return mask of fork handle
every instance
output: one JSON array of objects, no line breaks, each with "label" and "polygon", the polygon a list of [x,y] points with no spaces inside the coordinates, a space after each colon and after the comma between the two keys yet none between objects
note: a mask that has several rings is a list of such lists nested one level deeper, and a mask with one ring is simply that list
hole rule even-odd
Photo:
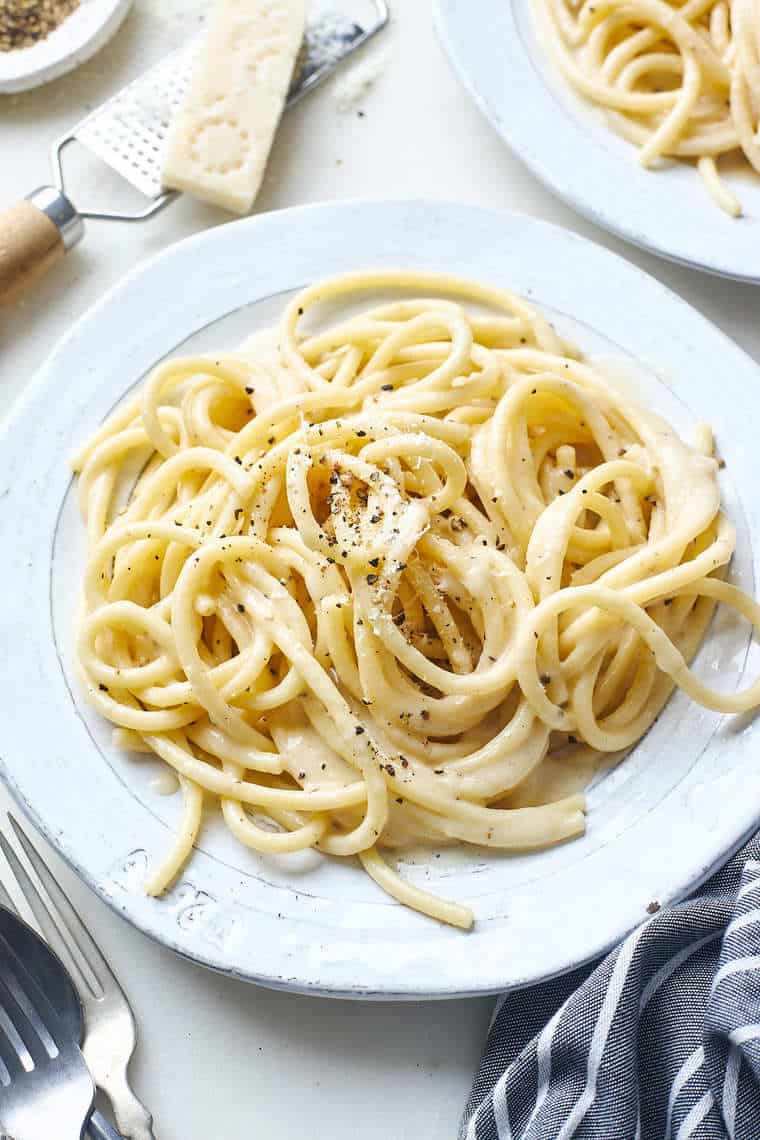
[{"label": "fork handle", "polygon": [[153,1119],[150,1113],[135,1095],[129,1083],[125,1069],[115,1068],[109,1073],[98,1072],[95,1076],[96,1083],[109,1099],[120,1131],[129,1140],[154,1140],[154,1134],[152,1129]]},{"label": "fork handle", "polygon": [[86,1134],[89,1140],[123,1140],[122,1136],[110,1122],[99,1110],[95,1109],[91,1115],[87,1127]]},{"label": "fork handle", "polygon": [[69,199],[55,187],[44,186],[0,214],[0,303],[15,299],[57,263],[83,236],[84,226],[82,219]]}]

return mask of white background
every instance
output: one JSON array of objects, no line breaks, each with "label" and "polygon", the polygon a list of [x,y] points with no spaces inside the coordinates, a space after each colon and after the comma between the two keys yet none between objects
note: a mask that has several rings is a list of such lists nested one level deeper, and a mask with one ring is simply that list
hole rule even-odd
[{"label": "white background", "polygon": [[[126,987],[138,1018],[141,1040],[134,1067],[136,1087],[154,1113],[158,1140],[277,1138],[287,1140],[452,1140],[485,1033],[492,1001],[391,1005],[354,1004],[273,993],[221,978],[181,961],[130,929],[62,868],[61,877]],[[678,291],[760,360],[760,292],[661,262],[606,236],[553,199],[506,150],[461,89],[436,41],[429,0],[391,0],[395,22],[373,49],[388,54],[382,77],[360,105],[365,115],[340,110],[330,83],[289,111],[280,131],[257,208],[265,211],[304,202],[355,196],[440,196],[518,210],[566,225],[626,255]],[[50,141],[194,30],[206,5],[199,0],[139,0],[113,43],[77,72],[38,91],[0,99],[0,204],[8,203],[48,180],[47,152]],[[219,211],[182,199],[152,221],[136,226],[89,222],[85,241],[26,301],[0,313],[0,410],[6,411],[56,341],[91,303],[143,258],[198,229],[227,220]],[[71,196],[82,206],[126,204],[132,197],[106,168],[78,160],[69,160]],[[720,360],[715,361],[716,389],[720,384]]]}]

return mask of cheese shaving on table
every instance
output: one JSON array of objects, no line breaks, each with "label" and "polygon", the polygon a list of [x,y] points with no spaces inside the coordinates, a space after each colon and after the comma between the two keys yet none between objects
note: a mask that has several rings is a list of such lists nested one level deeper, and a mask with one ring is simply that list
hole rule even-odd
[{"label": "cheese shaving on table", "polygon": [[385,51],[376,51],[371,55],[367,56],[335,81],[334,94],[337,106],[340,111],[345,112],[357,109],[363,100],[384,72],[387,58]]}]

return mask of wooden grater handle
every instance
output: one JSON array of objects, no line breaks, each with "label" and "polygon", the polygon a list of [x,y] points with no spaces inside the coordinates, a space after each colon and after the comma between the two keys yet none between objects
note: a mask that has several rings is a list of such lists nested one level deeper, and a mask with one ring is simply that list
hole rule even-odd
[{"label": "wooden grater handle", "polygon": [[83,222],[71,204],[56,188],[43,187],[28,198],[20,201],[0,214],[0,304],[16,298],[52,267],[83,235]]}]

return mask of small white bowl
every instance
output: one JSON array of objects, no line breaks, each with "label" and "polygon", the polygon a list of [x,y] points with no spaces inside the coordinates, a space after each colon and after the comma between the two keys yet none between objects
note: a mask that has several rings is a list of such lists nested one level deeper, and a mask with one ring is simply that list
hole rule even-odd
[{"label": "small white bowl", "polygon": [[81,0],[80,5],[55,29],[46,37],[31,47],[0,53],[0,93],[14,93],[34,88],[59,77],[83,63],[104,46],[117,30],[131,6],[132,0]]}]

